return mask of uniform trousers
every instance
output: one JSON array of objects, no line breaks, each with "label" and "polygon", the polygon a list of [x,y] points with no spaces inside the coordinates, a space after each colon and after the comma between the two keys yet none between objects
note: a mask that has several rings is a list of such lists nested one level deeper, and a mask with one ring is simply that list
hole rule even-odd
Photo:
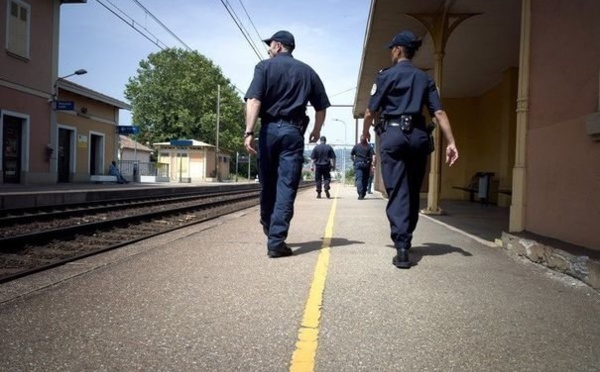
[{"label": "uniform trousers", "polygon": [[363,198],[366,194],[368,185],[368,181],[371,165],[372,164],[368,162],[358,161],[354,163],[355,173],[355,181],[358,195]]},{"label": "uniform trousers", "polygon": [[260,210],[261,224],[268,239],[267,248],[272,251],[282,251],[286,249],[285,241],[287,237],[290,224],[294,211],[294,204],[301,176],[301,172],[304,159],[303,155],[304,149],[304,135],[298,126],[282,121],[273,123],[263,123],[259,136],[258,164],[259,168],[259,179],[262,186],[260,196]]},{"label": "uniform trousers", "polygon": [[389,126],[380,136],[380,152],[382,179],[388,196],[386,212],[391,227],[391,238],[396,249],[410,249],[412,241],[413,233],[417,225],[420,202],[420,190],[425,173],[429,150],[427,133],[423,130],[415,128],[409,133],[405,133],[398,127]]},{"label": "uniform trousers", "polygon": [[315,171],[316,191],[320,194],[323,189],[327,192],[330,188],[330,186],[331,174],[330,176],[331,166],[328,164],[324,165],[315,165]]}]

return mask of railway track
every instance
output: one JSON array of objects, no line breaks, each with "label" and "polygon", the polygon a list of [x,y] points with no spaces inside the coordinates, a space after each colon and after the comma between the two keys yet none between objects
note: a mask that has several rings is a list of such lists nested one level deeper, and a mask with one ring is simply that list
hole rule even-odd
[{"label": "railway track", "polygon": [[207,221],[211,219],[259,204],[259,187],[215,193],[203,193],[199,195],[183,195],[164,198],[137,198],[133,200],[114,200],[57,207],[29,209],[24,211],[11,211],[0,216],[0,283],[6,282],[96,254],[114,249],[178,229]]}]

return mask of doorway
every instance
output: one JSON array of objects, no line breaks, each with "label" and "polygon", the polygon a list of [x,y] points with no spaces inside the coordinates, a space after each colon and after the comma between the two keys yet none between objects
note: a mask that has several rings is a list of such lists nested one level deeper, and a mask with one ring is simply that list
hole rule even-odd
[{"label": "doorway", "polygon": [[2,161],[3,183],[20,183],[21,179],[21,166],[22,156],[21,151],[23,119],[7,115],[3,115],[2,146]]},{"label": "doorway", "polygon": [[72,143],[74,135],[74,132],[71,130],[63,128],[59,128],[58,145],[58,182],[70,182],[71,169],[72,159]]},{"label": "doorway", "polygon": [[91,133],[90,136],[90,162],[89,167],[90,171],[90,175],[103,175],[104,157],[104,137],[101,135]]}]

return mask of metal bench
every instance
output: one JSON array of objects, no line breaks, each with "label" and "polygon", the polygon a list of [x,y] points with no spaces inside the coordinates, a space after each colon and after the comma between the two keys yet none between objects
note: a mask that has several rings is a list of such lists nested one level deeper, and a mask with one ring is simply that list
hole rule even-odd
[{"label": "metal bench", "polygon": [[104,183],[108,182],[113,183],[117,183],[117,177],[112,175],[93,175],[90,177],[90,181],[92,182],[99,183]]},{"label": "metal bench", "polygon": [[466,187],[454,186],[451,188],[461,190],[469,193],[469,201],[474,202],[475,200],[475,196],[476,194],[480,202],[484,204],[488,204],[490,199],[490,195],[492,179],[494,176],[494,172],[477,172],[471,179],[469,183]]}]

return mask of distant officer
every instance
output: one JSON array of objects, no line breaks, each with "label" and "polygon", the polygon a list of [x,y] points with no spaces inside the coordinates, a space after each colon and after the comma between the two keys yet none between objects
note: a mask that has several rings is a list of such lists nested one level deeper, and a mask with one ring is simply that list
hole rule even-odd
[{"label": "distant officer", "polygon": [[369,127],[375,122],[380,124],[376,131],[381,134],[379,147],[382,178],[389,198],[386,211],[390,223],[392,240],[397,251],[392,263],[398,268],[410,268],[410,263],[408,251],[411,246],[412,236],[417,224],[419,209],[419,194],[426,167],[428,155],[432,150],[422,110],[425,105],[431,116],[436,118],[446,140],[446,163],[452,166],[458,158],[458,152],[453,136],[449,120],[442,108],[438,92],[433,79],[413,65],[411,60],[422,43],[409,31],[402,31],[394,37],[388,47],[391,51],[393,66],[380,72],[371,91],[371,96],[364,118],[363,136],[370,138]]},{"label": "distant officer", "polygon": [[295,47],[294,35],[287,31],[278,31],[270,38],[263,41],[269,46],[268,52],[270,59],[259,62],[255,68],[254,77],[246,94],[246,118],[245,147],[251,153],[257,154],[253,147],[254,135],[253,128],[259,116],[261,120],[258,147],[259,180],[262,186],[260,200],[260,222],[267,237],[268,256],[274,258],[292,255],[292,251],[285,243],[294,209],[294,205],[304,160],[304,133],[308,124],[308,118],[305,113],[309,101],[315,110],[315,124],[309,138],[309,142],[317,142],[330,103],[320,78],[310,66],[293,58],[292,53]]},{"label": "distant officer", "polygon": [[312,167],[315,171],[315,175],[317,198],[321,198],[321,191],[324,190],[327,198],[330,198],[330,182],[331,178],[330,171],[335,170],[336,160],[336,156],[332,147],[326,143],[326,137],[322,136],[320,139],[320,144],[316,146],[311,153]]},{"label": "distant officer", "polygon": [[372,147],[368,142],[367,137],[361,135],[360,142],[353,147],[350,154],[354,165],[355,177],[355,181],[359,200],[363,200],[365,197],[367,192],[370,169],[374,163],[375,159],[374,151]]}]

